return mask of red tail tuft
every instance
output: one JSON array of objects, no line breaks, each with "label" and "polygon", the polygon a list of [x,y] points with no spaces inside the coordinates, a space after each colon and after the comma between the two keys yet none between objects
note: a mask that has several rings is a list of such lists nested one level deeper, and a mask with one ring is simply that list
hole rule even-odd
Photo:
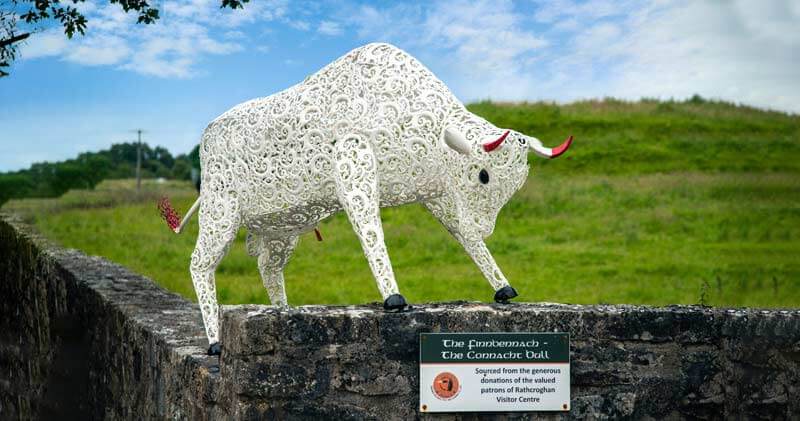
[{"label": "red tail tuft", "polygon": [[180,225],[180,216],[174,209],[170,203],[168,197],[162,197],[158,203],[158,208],[162,217],[167,223],[172,230],[176,232],[177,229]]}]

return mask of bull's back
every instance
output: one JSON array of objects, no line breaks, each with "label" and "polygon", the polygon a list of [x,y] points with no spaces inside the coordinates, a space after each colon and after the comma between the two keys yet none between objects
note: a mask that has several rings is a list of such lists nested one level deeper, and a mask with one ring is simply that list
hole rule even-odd
[{"label": "bull's back", "polygon": [[[351,132],[386,130],[393,135],[382,137],[376,151],[379,155],[379,164],[389,171],[399,166],[414,167],[421,177],[423,166],[430,165],[439,127],[435,125],[453,108],[461,105],[429,70],[403,51],[386,44],[370,44],[352,51],[291,88],[268,97],[256,99],[237,105],[213,121],[206,130],[201,145],[201,160],[203,167],[203,184],[216,189],[222,187],[234,191],[250,217],[311,205],[333,206],[336,201],[333,175],[334,139]],[[413,180],[405,180],[406,186],[384,186],[387,191],[402,191],[407,201],[413,200]],[[424,144],[428,154],[422,163],[408,146],[413,137],[414,142]],[[230,184],[212,182],[218,178]]]},{"label": "bull's back", "polygon": [[[202,141],[201,154],[229,153],[241,150],[274,158],[299,147],[308,146],[318,148],[332,141],[331,137],[358,130],[399,129],[417,114],[428,113],[441,122],[449,111],[462,106],[442,82],[418,61],[403,51],[389,44],[375,43],[357,48],[307,78],[303,82],[273,95],[248,101],[232,108],[213,121],[207,129]],[[325,135],[329,139],[319,139],[320,134]]]}]

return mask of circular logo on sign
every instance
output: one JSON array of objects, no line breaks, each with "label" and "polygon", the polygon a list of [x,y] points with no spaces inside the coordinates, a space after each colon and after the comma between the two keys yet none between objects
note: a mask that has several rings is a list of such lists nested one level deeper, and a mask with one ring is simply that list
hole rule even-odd
[{"label": "circular logo on sign", "polygon": [[444,372],[437,375],[434,379],[432,389],[433,394],[440,400],[451,400],[457,396],[461,389],[460,383],[457,377],[453,374],[449,372]]}]

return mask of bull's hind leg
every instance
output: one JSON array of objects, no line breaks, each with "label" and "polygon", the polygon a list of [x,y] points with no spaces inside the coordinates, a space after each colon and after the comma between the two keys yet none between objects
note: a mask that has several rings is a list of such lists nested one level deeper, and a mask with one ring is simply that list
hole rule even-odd
[{"label": "bull's hind leg", "polygon": [[258,266],[265,287],[269,296],[271,304],[277,306],[288,306],[285,290],[283,270],[289,260],[298,240],[298,236],[288,236],[281,238],[262,238],[258,259]]},{"label": "bull's hind leg", "polygon": [[209,342],[209,355],[215,355],[220,353],[219,337],[219,314],[215,283],[215,271],[234,239],[239,226],[239,221],[235,199],[209,195],[205,195],[202,200],[199,215],[199,223],[200,227],[195,249],[191,257],[190,272],[201,310],[206,331]]},{"label": "bull's hind leg", "polygon": [[479,239],[468,239],[459,231],[456,219],[456,206],[446,195],[439,198],[428,200],[424,204],[429,210],[462,245],[465,250],[476,264],[495,291],[494,300],[500,303],[505,303],[510,299],[517,296],[516,290],[511,286],[491,255],[483,240]]},{"label": "bull's hind leg", "polygon": [[357,134],[350,134],[337,139],[336,146],[335,183],[338,197],[359,239],[381,294],[384,299],[384,308],[388,310],[402,309],[407,306],[405,299],[400,295],[386,247],[380,218],[377,162],[369,139]]}]

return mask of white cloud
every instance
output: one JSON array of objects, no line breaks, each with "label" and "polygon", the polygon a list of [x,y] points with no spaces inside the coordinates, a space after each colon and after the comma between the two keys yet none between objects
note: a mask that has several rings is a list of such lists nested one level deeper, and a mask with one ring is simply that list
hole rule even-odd
[{"label": "white cloud", "polygon": [[224,38],[229,39],[236,39],[240,40],[247,39],[247,35],[243,32],[239,30],[230,30],[232,31],[228,31],[223,34]]},{"label": "white cloud", "polygon": [[68,48],[68,41],[63,33],[58,30],[50,30],[42,33],[34,34],[20,50],[20,59],[33,59],[42,57],[55,56],[62,54]]},{"label": "white cloud", "polygon": [[507,100],[538,99],[572,100],[582,98],[612,96],[635,99],[645,96],[667,98],[685,98],[697,93],[703,96],[785,110],[800,111],[800,29],[800,2],[787,0],[717,2],[712,0],[654,0],[645,2],[630,0],[535,0],[533,5],[523,3],[446,0],[423,6],[398,5],[382,8],[367,6],[354,8],[342,14],[363,40],[392,42],[418,56],[453,88],[457,95],[465,100],[488,98]]},{"label": "white cloud", "polygon": [[342,34],[343,31],[340,24],[336,22],[330,21],[322,21],[318,28],[318,33],[325,35],[334,36]]},{"label": "white cloud", "polygon": [[509,0],[487,1],[448,0],[436,3],[426,9],[416,6],[401,5],[385,9],[364,6],[351,16],[350,22],[357,27],[358,34],[364,38],[394,42],[414,53],[420,53],[429,67],[446,80],[459,96],[466,100],[487,97],[521,99],[531,88],[531,81],[525,68],[526,57],[547,45],[546,40],[524,26],[524,16],[514,11],[514,4]]},{"label": "white cloud", "polygon": [[246,4],[244,8],[234,10],[228,9],[220,9],[220,0],[173,0],[164,3],[162,20],[167,21],[175,19],[203,24],[232,28],[259,21],[272,21],[282,17],[287,13],[288,2],[284,0],[262,0]]},{"label": "white cloud", "polygon": [[[84,65],[108,65],[153,76],[186,78],[202,73],[202,66],[207,57],[243,52],[245,40],[253,40],[253,51],[267,52],[270,46],[257,41],[267,35],[275,43],[274,23],[327,36],[353,36],[363,41],[389,41],[411,52],[432,69],[465,101],[486,98],[502,100],[547,99],[570,100],[579,98],[613,96],[634,99],[644,96],[683,98],[693,94],[800,112],[800,29],[800,0],[730,0],[535,0],[531,2],[504,0],[443,0],[427,3],[384,3],[380,6],[346,0],[333,6],[311,2],[289,4],[287,0],[265,0],[249,3],[241,10],[219,10],[219,0],[172,0],[162,3],[162,17],[156,25],[135,25],[136,15],[124,13],[118,5],[94,0],[79,4],[89,19],[88,36],[68,40],[57,30],[35,34],[20,52],[21,60],[52,56]],[[315,28],[308,22],[320,22]]]},{"label": "white cloud", "polygon": [[175,0],[161,4],[162,18],[150,25],[136,24],[136,12],[125,13],[118,4],[104,4],[94,1],[80,2],[80,8],[89,20],[86,37],[76,36],[70,41],[59,31],[55,30],[33,35],[29,43],[22,48],[20,58],[27,59],[55,56],[67,61],[90,66],[113,65],[117,68],[159,77],[188,78],[200,73],[200,64],[206,56],[236,53],[245,49],[238,42],[248,38],[242,27],[253,22],[269,22],[284,18],[287,10],[287,0],[277,0],[253,2],[243,9],[231,10],[220,10],[218,0]]},{"label": "white cloud", "polygon": [[80,64],[92,66],[117,64],[130,55],[130,49],[123,38],[111,35],[99,35],[87,39],[77,46],[68,50],[64,56],[66,60]]},{"label": "white cloud", "polygon": [[589,20],[595,20],[612,17],[623,16],[643,5],[648,3],[635,0],[589,0],[585,1],[563,0],[535,0],[536,10],[533,16],[536,21],[549,24],[556,24],[564,20],[570,18],[584,21]]},{"label": "white cloud", "polygon": [[[220,0],[216,0],[213,4],[211,19],[208,23],[216,23],[229,27],[239,27],[243,25],[258,22],[270,22],[286,17],[288,5],[288,0],[261,0],[248,3],[241,9],[231,10],[225,9],[221,11],[218,5]],[[222,11],[222,19],[220,20],[218,15]]]},{"label": "white cloud", "polygon": [[86,0],[88,1],[83,1],[75,3],[74,6],[79,12],[85,15],[93,12],[98,8],[95,2],[91,0]]},{"label": "white cloud", "polygon": [[303,31],[307,31],[310,29],[310,25],[308,22],[301,20],[294,20],[290,19],[285,22],[291,27],[295,29]]},{"label": "white cloud", "polygon": [[197,74],[195,67],[203,56],[228,54],[244,50],[242,46],[233,42],[222,42],[211,37],[204,26],[192,23],[184,23],[168,27],[156,26],[147,28],[137,50],[122,68],[135,71],[143,74],[164,77],[187,78]]},{"label": "white cloud", "polygon": [[135,13],[125,13],[122,8],[115,4],[108,4],[97,9],[96,13],[88,14],[86,18],[90,21],[87,25],[87,32],[92,33],[98,32],[103,33],[114,33],[118,34],[133,30],[135,30],[136,18]]},{"label": "white cloud", "polygon": [[550,61],[554,66],[585,69],[565,79],[562,86],[570,98],[609,95],[633,99],[644,96],[666,98],[684,98],[695,94],[776,109],[800,111],[800,78],[796,77],[800,64],[800,33],[796,29],[800,23],[800,8],[787,1],[768,1],[762,2],[660,1],[631,10],[617,24],[604,21],[592,25],[587,18],[574,14],[566,16],[583,22],[583,29],[574,33],[564,56]]},{"label": "white cloud", "polygon": [[348,23],[356,27],[357,35],[361,38],[368,38],[382,40],[397,40],[413,39],[414,31],[419,29],[423,15],[423,10],[422,6],[415,6],[401,3],[388,8],[379,10],[372,6],[366,5],[355,7],[351,10],[343,10],[343,17]]}]

